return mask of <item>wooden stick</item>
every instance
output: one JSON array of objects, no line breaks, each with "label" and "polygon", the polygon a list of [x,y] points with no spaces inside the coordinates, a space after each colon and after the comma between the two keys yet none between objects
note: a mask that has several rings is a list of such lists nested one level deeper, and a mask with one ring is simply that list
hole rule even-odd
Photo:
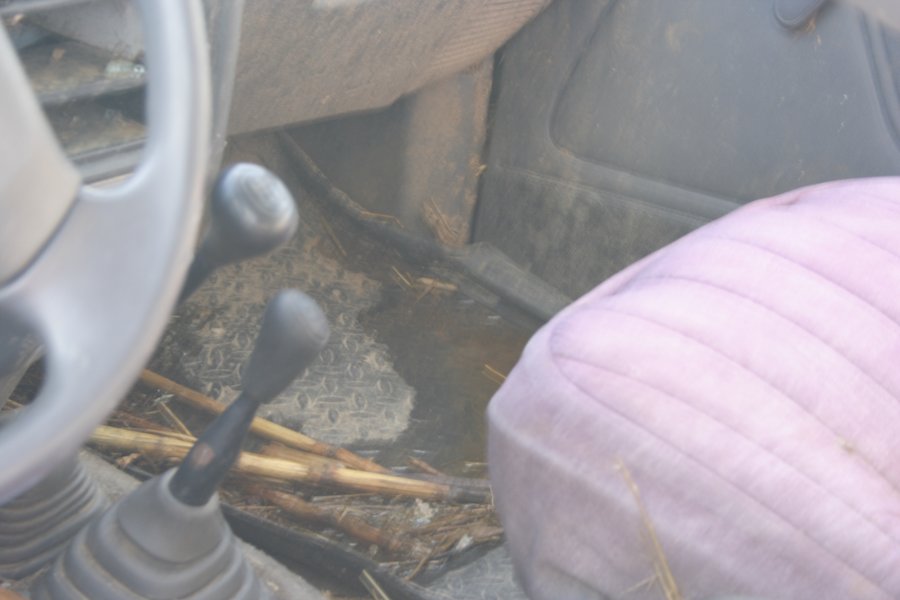
[{"label": "wooden stick", "polygon": [[[342,466],[315,468],[287,460],[273,458],[243,451],[234,468],[235,473],[275,480],[334,487],[348,490],[453,502],[490,504],[492,500],[491,493],[476,489],[460,489],[453,486],[388,474],[366,472]],[[142,433],[106,426],[97,427],[91,439],[92,443],[98,446],[130,451],[138,451],[164,458],[182,459],[192,447],[190,443],[169,437],[147,433]]]},{"label": "wooden stick", "polygon": [[329,509],[314,505],[286,492],[268,489],[255,485],[250,492],[270,502],[291,516],[308,521],[323,523],[341,531],[354,538],[363,542],[376,545],[394,554],[424,556],[429,553],[429,549],[420,543],[402,539],[372,525],[361,518],[342,510]]},{"label": "wooden stick", "polygon": [[[390,471],[372,461],[343,448],[321,442],[297,432],[256,416],[251,425],[250,431],[260,437],[315,454],[336,459],[356,469],[376,473],[390,473]],[[139,379],[146,384],[172,394],[198,409],[214,414],[219,414],[225,410],[226,406],[207,396],[149,370],[144,370]]]}]

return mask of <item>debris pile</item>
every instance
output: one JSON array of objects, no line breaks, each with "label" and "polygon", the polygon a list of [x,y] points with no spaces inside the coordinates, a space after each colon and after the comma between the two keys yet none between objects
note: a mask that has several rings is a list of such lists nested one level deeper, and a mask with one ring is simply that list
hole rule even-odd
[{"label": "debris pile", "polygon": [[[503,534],[493,509],[491,492],[488,480],[448,476],[419,459],[411,458],[404,470],[391,470],[349,450],[324,443],[262,418],[256,418],[251,428],[251,438],[222,490],[222,500],[236,508],[285,527],[311,530],[366,555],[398,577],[413,580],[426,572],[437,572],[446,561],[478,547],[499,542]],[[224,409],[225,405],[153,372],[144,371],[139,384],[105,426],[99,427],[91,438],[91,445],[122,469],[157,474],[171,467],[186,455],[205,423]]]}]

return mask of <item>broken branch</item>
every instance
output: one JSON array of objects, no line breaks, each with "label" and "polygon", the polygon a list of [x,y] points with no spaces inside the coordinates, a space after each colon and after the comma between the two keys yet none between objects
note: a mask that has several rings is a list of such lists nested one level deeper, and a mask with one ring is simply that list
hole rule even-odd
[{"label": "broken branch", "polygon": [[[490,492],[478,489],[464,488],[414,479],[397,475],[367,472],[342,466],[332,467],[312,467],[287,460],[273,458],[243,451],[234,467],[235,473],[275,480],[334,487],[349,490],[463,503],[478,503],[489,504],[493,501]],[[99,426],[90,439],[97,446],[129,451],[139,451],[162,458],[183,459],[193,445],[188,442],[156,434],[135,432],[107,426]]]},{"label": "broken branch", "polygon": [[[319,441],[267,420],[257,417],[252,420],[250,431],[260,437],[315,454],[336,459],[356,469],[376,473],[389,473],[389,470],[348,450]],[[223,412],[226,406],[212,398],[149,370],[144,370],[139,378],[146,384],[172,394],[196,408],[216,415]]]}]

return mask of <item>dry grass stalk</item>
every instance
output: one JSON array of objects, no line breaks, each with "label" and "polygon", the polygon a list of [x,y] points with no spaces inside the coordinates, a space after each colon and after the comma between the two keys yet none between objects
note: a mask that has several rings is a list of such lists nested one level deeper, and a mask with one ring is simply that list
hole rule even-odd
[{"label": "dry grass stalk", "polygon": [[454,283],[443,281],[429,277],[420,277],[416,280],[419,285],[428,288],[428,291],[435,290],[450,292],[454,292],[458,291],[458,286]]},{"label": "dry grass stalk", "polygon": [[[390,473],[387,469],[346,449],[321,442],[297,432],[256,416],[252,422],[250,430],[253,434],[268,440],[279,442],[287,446],[322,456],[336,459],[356,469],[376,473]],[[182,399],[195,408],[214,414],[219,414],[225,410],[226,406],[207,396],[149,370],[144,370],[140,377],[142,382],[172,394],[176,397]]]},{"label": "dry grass stalk", "polygon": [[407,276],[402,273],[397,267],[392,265],[391,268],[393,272],[403,285],[407,288],[412,288],[413,285]]},{"label": "dry grass stalk", "polygon": [[347,257],[348,253],[347,252],[326,219],[322,218],[320,220],[324,227],[329,237],[335,246],[342,256]]},{"label": "dry grass stalk", "polygon": [[430,523],[415,528],[410,532],[418,537],[427,537],[432,545],[433,556],[438,557],[472,546],[499,541],[502,537],[503,531],[497,522],[492,508],[487,506],[480,507],[467,507],[437,517]]},{"label": "dry grass stalk", "polygon": [[404,539],[372,525],[363,519],[342,509],[330,509],[315,505],[288,493],[255,486],[251,492],[272,503],[289,515],[301,519],[325,524],[339,530],[356,539],[369,544],[373,544],[393,554],[427,556],[429,549],[420,543]]},{"label": "dry grass stalk", "polygon": [[108,423],[120,423],[125,425],[128,429],[139,432],[161,435],[172,438],[188,442],[192,444],[196,441],[196,437],[190,432],[186,434],[171,428],[175,425],[169,426],[160,424],[154,421],[120,410],[116,410]]},{"label": "dry grass stalk", "polygon": [[[490,496],[476,490],[464,489],[395,475],[361,471],[342,466],[317,468],[287,460],[273,458],[243,451],[234,467],[234,473],[279,481],[326,486],[349,490],[443,501],[473,503],[491,503]],[[183,459],[191,448],[191,443],[169,437],[137,432],[101,425],[92,435],[91,442],[98,446],[128,451],[140,451],[159,458]]]},{"label": "dry grass stalk", "polygon": [[434,291],[453,292],[457,291],[457,287],[454,283],[449,283],[427,277],[420,277],[416,279],[416,284],[421,290],[416,299],[416,302],[420,301],[426,296]]},{"label": "dry grass stalk", "polygon": [[480,507],[468,507],[463,511],[454,512],[436,519],[425,525],[416,528],[415,531],[422,534],[438,534],[458,530],[462,528],[469,527],[493,515],[493,508],[486,506]]},{"label": "dry grass stalk", "polygon": [[176,432],[168,427],[159,424],[151,420],[121,411],[116,411],[113,415],[111,421],[121,423],[132,429],[165,435],[175,437],[180,437],[192,441],[195,439],[193,435],[185,436]]},{"label": "dry grass stalk", "polygon": [[436,476],[445,476],[445,474],[424,461],[413,457],[408,457],[407,461],[408,465],[425,474]]},{"label": "dry grass stalk", "polygon": [[164,436],[169,438],[186,442],[192,445],[196,442],[196,437],[187,435],[181,433],[169,430],[157,428],[147,429],[135,428],[131,430],[138,432]]},{"label": "dry grass stalk", "polygon": [[194,437],[193,434],[171,409],[166,402],[159,402],[158,405],[160,410],[168,422],[172,424],[178,431],[184,435]]},{"label": "dry grass stalk", "polygon": [[383,222],[392,224],[396,226],[400,229],[405,229],[405,228],[401,220],[397,217],[393,215],[383,213],[373,212],[363,209],[361,209],[358,214],[364,219]]},{"label": "dry grass stalk", "polygon": [[360,581],[370,594],[374,600],[391,600],[377,582],[368,571],[364,569],[359,577]]},{"label": "dry grass stalk", "polygon": [[260,454],[270,457],[288,460],[313,467],[338,467],[344,464],[340,461],[285,446],[279,443],[272,442],[264,445],[260,450]]},{"label": "dry grass stalk", "polygon": [[428,226],[443,246],[458,247],[465,243],[465,226],[460,217],[451,217],[443,213],[438,205],[433,199],[429,199],[427,203],[423,205],[422,214],[423,219]]},{"label": "dry grass stalk", "polygon": [[673,575],[651,519],[641,497],[639,489],[630,472],[623,461],[619,459],[616,464],[616,468],[622,476],[637,505],[646,536],[650,545],[656,577],[662,587],[667,600],[684,600]]},{"label": "dry grass stalk", "polygon": [[192,441],[182,440],[170,435],[136,431],[103,425],[97,428],[91,437],[91,443],[103,447],[129,451],[137,451],[163,458],[181,458],[186,455],[193,445]]},{"label": "dry grass stalk", "polygon": [[488,364],[483,364],[483,374],[490,379],[495,382],[499,384],[503,384],[506,380],[507,376],[502,373],[498,370]]},{"label": "dry grass stalk", "polygon": [[433,558],[434,554],[434,549],[432,548],[428,553],[423,556],[408,575],[406,575],[404,579],[407,581],[411,581],[415,579],[424,569],[428,562]]},{"label": "dry grass stalk", "polygon": [[121,469],[125,469],[141,456],[140,452],[136,452],[120,457],[114,461],[116,466]]},{"label": "dry grass stalk", "polygon": [[457,477],[444,474],[437,475],[425,474],[410,474],[409,477],[419,480],[430,482],[434,484],[443,485],[460,491],[465,490],[472,494],[482,496],[488,497],[492,495],[491,486],[489,480],[484,479],[461,477]]}]

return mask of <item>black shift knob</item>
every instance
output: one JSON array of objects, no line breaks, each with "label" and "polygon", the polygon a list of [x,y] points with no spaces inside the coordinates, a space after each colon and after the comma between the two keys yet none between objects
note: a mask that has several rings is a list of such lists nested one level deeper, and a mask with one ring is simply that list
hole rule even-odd
[{"label": "black shift knob", "polygon": [[273,399],[301,374],[323,348],[330,335],[328,321],[318,304],[309,296],[297,290],[287,289],[278,293],[267,305],[255,347],[242,375],[242,392],[259,404]]},{"label": "black shift knob", "polygon": [[225,170],[218,178],[213,190],[209,213],[209,223],[196,253],[180,297],[181,302],[191,295],[215,269],[224,265],[264,254],[273,250],[291,238],[296,231],[299,219],[294,200],[289,190],[279,178],[264,167],[248,163],[238,163]]}]

